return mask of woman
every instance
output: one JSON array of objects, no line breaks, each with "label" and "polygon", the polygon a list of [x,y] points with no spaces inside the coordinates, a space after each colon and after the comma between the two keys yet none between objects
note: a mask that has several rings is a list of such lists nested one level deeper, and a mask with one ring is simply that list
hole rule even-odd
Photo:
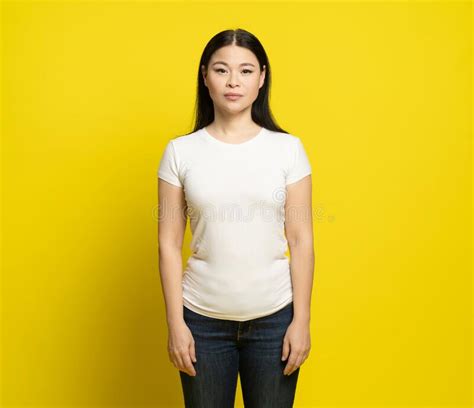
[{"label": "woman", "polygon": [[[301,140],[281,129],[273,120],[269,106],[270,68],[265,51],[257,38],[244,29],[221,31],[209,41],[202,54],[198,79],[197,115],[193,132],[168,141],[160,162],[158,173],[159,209],[159,264],[169,330],[168,349],[170,360],[179,371],[186,407],[220,408],[233,407],[239,372],[245,407],[293,407],[299,368],[310,352],[310,306],[314,264],[311,192],[311,167]],[[191,253],[182,276],[181,250],[188,215],[192,232]],[[289,247],[291,260],[284,254]]]}]

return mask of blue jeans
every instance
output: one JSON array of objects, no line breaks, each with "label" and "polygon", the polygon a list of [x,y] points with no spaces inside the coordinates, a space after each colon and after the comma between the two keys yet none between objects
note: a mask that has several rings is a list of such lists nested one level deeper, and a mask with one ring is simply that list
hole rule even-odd
[{"label": "blue jeans", "polygon": [[289,376],[282,374],[288,360],[281,361],[283,341],[286,330],[293,318],[293,302],[278,311],[270,315],[242,322],[211,318],[192,311],[184,306],[183,313],[184,319],[192,334],[195,342],[196,361],[194,365],[196,377],[179,370],[186,408],[234,408],[237,382],[239,372],[245,408],[287,408],[293,406],[298,376],[300,367]]}]

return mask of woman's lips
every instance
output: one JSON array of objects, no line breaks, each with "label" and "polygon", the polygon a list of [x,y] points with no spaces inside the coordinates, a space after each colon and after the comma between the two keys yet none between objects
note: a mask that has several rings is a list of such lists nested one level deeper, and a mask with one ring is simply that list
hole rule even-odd
[{"label": "woman's lips", "polygon": [[239,99],[242,95],[224,95],[227,99],[231,100],[235,100]]}]

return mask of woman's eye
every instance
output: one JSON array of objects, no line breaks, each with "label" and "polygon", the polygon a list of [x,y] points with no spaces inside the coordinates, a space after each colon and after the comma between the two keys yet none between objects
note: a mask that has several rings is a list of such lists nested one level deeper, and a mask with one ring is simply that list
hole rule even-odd
[{"label": "woman's eye", "polygon": [[[219,68],[214,71],[218,72],[225,72],[225,69]],[[252,73],[253,72],[252,70],[244,69],[242,72]]]}]

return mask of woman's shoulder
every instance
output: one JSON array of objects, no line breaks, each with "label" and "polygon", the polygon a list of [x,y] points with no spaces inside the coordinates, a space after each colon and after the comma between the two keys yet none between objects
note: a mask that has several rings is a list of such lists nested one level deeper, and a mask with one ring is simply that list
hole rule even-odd
[{"label": "woman's shoulder", "polygon": [[266,129],[268,136],[268,140],[270,143],[277,144],[281,147],[289,147],[293,145],[299,138],[299,137],[293,134],[284,132],[277,131]]},{"label": "woman's shoulder", "polygon": [[181,135],[175,135],[171,138],[170,138],[169,142],[172,143],[175,148],[181,151],[191,151],[199,147],[202,142],[202,138],[201,129],[200,130],[194,131],[190,133]]},{"label": "woman's shoulder", "polygon": [[172,140],[181,143],[191,143],[197,139],[198,139],[202,131],[202,129],[198,129],[200,130],[193,131],[189,133],[185,134],[179,134],[174,136]]}]

